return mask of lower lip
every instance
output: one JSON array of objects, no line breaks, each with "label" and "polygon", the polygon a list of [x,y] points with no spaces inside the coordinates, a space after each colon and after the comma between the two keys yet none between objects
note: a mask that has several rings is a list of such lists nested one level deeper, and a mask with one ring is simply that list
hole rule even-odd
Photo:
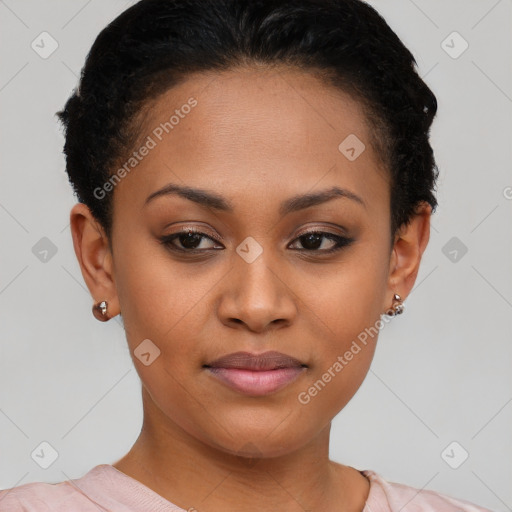
[{"label": "lower lip", "polygon": [[263,371],[256,371],[243,369],[225,368],[208,368],[209,372],[215,377],[232,388],[242,393],[253,396],[263,396],[277,391],[283,388],[295,380],[305,369],[304,367],[289,367],[279,369]]}]

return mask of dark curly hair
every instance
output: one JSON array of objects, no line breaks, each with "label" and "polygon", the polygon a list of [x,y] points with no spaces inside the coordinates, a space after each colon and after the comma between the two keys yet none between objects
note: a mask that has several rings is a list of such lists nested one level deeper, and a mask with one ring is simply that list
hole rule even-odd
[{"label": "dark curly hair", "polygon": [[89,52],[77,88],[57,115],[65,128],[66,171],[79,201],[85,203],[105,230],[110,242],[112,223],[112,191],[100,200],[94,192],[111,177],[123,155],[130,154],[141,135],[141,115],[147,102],[184,80],[193,72],[234,69],[248,64],[262,64],[266,66],[291,65],[308,72],[320,73],[326,82],[352,95],[363,106],[370,128],[372,144],[388,170],[391,190],[391,240],[402,225],[409,222],[421,202],[428,202],[434,211],[438,205],[434,193],[438,173],[429,139],[430,127],[437,110],[437,102],[433,93],[418,75],[414,57],[384,20],[371,6],[360,0],[141,0],[122,13],[100,32]]}]

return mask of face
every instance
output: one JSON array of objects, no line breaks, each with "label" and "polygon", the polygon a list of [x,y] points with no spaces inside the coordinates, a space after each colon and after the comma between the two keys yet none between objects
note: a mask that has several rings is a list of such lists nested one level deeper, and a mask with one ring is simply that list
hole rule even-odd
[{"label": "face", "polygon": [[[368,127],[360,105],[349,96],[296,69],[265,70],[248,68],[213,74],[197,74],[149,104],[136,160],[128,163],[114,191],[114,202],[111,303],[120,307],[130,350],[144,389],[146,415],[163,430],[181,433],[230,454],[256,451],[263,457],[286,454],[310,442],[350,400],[367,374],[374,352],[380,315],[389,308],[394,290],[390,271],[395,263],[390,244],[390,193],[387,175],[371,145]],[[236,352],[256,355],[275,351],[294,359],[265,358],[249,370],[244,355],[217,365],[213,362]]]}]

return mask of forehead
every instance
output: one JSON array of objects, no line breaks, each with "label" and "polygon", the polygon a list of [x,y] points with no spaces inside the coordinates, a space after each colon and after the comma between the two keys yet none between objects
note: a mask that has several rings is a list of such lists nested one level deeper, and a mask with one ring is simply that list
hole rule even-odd
[{"label": "forehead", "polygon": [[340,90],[326,84],[317,77],[294,68],[284,67],[275,69],[246,67],[215,73],[210,72],[192,75],[183,83],[165,93],[149,105],[146,122],[146,132],[166,120],[192,96],[197,100],[197,105],[190,114],[190,120],[180,128],[173,129],[171,135],[175,143],[191,145],[201,143],[201,152],[188,153],[188,157],[214,157],[223,151],[233,151],[243,143],[246,150],[257,150],[259,145],[264,144],[267,151],[273,150],[274,156],[279,157],[300,159],[304,150],[314,154],[323,153],[329,147],[329,154],[337,157],[338,143],[350,134],[358,134],[360,139],[367,139],[366,118],[359,103]]},{"label": "forehead", "polygon": [[360,104],[343,91],[326,84],[318,77],[295,68],[284,67],[278,68],[248,67],[225,71],[195,74],[147,104],[139,146],[150,145],[150,149],[120,186],[131,195],[132,203],[142,203],[149,194],[170,182],[225,191],[226,196],[233,196],[233,204],[245,193],[272,195],[291,195],[331,185],[340,185],[369,200],[376,194],[386,199],[385,174],[370,142],[367,120]]}]

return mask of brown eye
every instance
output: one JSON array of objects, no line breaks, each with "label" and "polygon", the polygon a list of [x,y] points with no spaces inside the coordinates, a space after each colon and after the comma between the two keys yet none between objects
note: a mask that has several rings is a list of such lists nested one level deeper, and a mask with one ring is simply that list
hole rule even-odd
[{"label": "brown eye", "polygon": [[211,249],[217,249],[220,247],[208,247],[206,240],[214,243],[218,242],[204,233],[192,230],[188,230],[175,233],[171,235],[167,235],[161,238],[160,242],[168,247],[169,249],[182,252],[202,252]]},{"label": "brown eye", "polygon": [[354,240],[353,238],[349,238],[331,233],[318,231],[311,231],[300,236],[295,240],[299,241],[303,248],[296,250],[307,252],[331,253],[351,244]]}]

